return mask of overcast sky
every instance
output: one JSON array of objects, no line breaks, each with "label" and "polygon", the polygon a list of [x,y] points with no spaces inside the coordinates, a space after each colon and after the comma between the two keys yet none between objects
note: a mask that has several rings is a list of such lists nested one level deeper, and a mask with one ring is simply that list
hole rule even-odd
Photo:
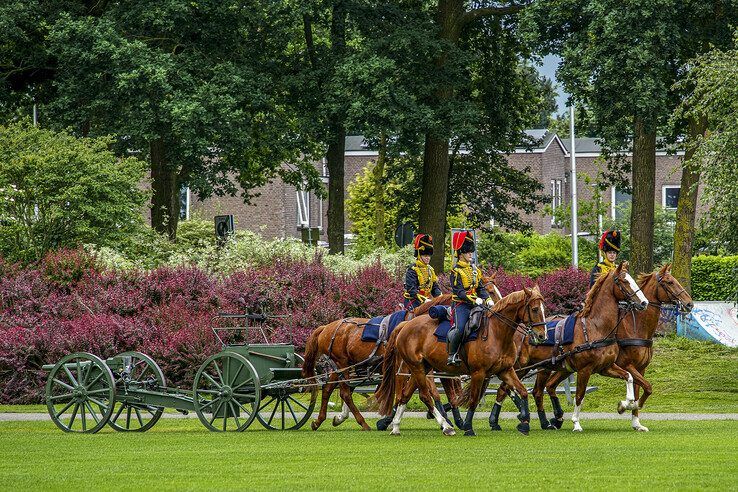
[{"label": "overcast sky", "polygon": [[566,110],[566,100],[568,96],[563,90],[560,84],[557,82],[555,72],[558,66],[560,59],[558,56],[551,55],[544,57],[542,66],[538,67],[539,73],[553,80],[556,84],[556,89],[558,93],[557,101],[558,107],[557,114],[560,114]]}]

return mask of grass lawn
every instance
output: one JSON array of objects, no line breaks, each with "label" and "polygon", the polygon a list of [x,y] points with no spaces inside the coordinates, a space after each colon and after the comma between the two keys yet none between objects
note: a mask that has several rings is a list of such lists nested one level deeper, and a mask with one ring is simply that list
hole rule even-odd
[{"label": "grass lawn", "polygon": [[288,489],[417,490],[522,489],[629,490],[676,489],[687,490],[708,489],[735,490],[738,486],[738,421],[690,422],[650,422],[651,433],[631,432],[627,421],[584,421],[585,433],[533,430],[527,438],[515,432],[513,419],[502,421],[504,431],[493,433],[485,428],[484,421],[477,423],[478,437],[444,437],[431,422],[421,419],[405,419],[402,437],[393,437],[383,432],[360,432],[353,420],[336,429],[328,425],[317,431],[274,432],[262,430],[257,422],[245,433],[216,434],[208,432],[195,420],[162,420],[147,434],[118,434],[107,428],[96,435],[63,434],[50,422],[0,422],[0,490],[181,490]]}]

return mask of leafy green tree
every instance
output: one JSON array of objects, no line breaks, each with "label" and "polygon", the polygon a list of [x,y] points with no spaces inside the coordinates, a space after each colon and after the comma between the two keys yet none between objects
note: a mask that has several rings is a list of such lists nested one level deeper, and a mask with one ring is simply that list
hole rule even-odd
[{"label": "leafy green tree", "polygon": [[[10,104],[27,104],[27,94],[32,93],[47,127],[72,127],[80,135],[118,135],[117,150],[121,156],[131,151],[150,163],[152,183],[152,227],[174,238],[177,230],[180,188],[186,184],[202,199],[214,194],[237,194],[236,184],[241,186],[245,202],[253,196],[253,190],[277,176],[293,184],[319,189],[321,185],[310,159],[318,151],[301,135],[295,116],[288,109],[282,75],[291,68],[279,63],[280,55],[291,48],[283,13],[290,7],[282,3],[244,2],[188,2],[146,0],[138,2],[30,2],[21,9],[8,11],[13,21],[21,21],[13,33],[14,44],[0,46],[0,59],[10,61],[4,69],[5,92],[10,94]],[[32,43],[19,53],[14,52],[24,40]]]},{"label": "leafy green tree", "polygon": [[704,199],[708,205],[707,225],[715,240],[724,247],[725,252],[738,254],[738,179],[738,121],[735,116],[738,112],[738,33],[736,33],[734,49],[716,49],[702,55],[695,60],[685,84],[693,89],[676,114],[695,120],[706,120],[708,130],[703,136],[697,135],[690,143],[692,155],[686,164],[696,173],[701,173],[704,184]]},{"label": "leafy green tree", "polygon": [[[673,241],[675,222],[675,211],[664,209],[658,204],[654,204],[655,216],[653,227],[654,231],[653,253],[655,266],[661,265],[672,260],[673,254]],[[619,206],[621,212],[615,215],[620,218],[615,220],[607,219],[604,224],[604,228],[616,228],[622,232],[621,252],[619,256],[619,261],[627,260],[630,261],[633,253],[630,214],[631,205],[627,204],[623,204]]]},{"label": "leafy green tree", "polygon": [[109,149],[113,139],[105,138],[77,138],[66,132],[54,132],[36,128],[24,121],[0,127],[0,254],[9,259],[26,262],[40,259],[48,250],[90,243],[105,246],[123,246],[144,227],[142,214],[147,194],[141,190],[140,184],[144,178],[146,164],[134,158],[118,158]]}]

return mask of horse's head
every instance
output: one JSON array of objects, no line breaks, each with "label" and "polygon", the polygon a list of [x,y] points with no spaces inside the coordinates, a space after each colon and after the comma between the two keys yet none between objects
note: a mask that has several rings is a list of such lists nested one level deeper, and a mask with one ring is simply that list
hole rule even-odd
[{"label": "horse's head", "polygon": [[524,323],[529,334],[533,338],[538,339],[536,341],[543,341],[546,337],[546,326],[544,300],[537,284],[531,289],[525,287],[523,288],[525,295],[523,304],[518,310],[516,318]]},{"label": "horse's head", "polygon": [[484,288],[490,295],[490,297],[495,304],[503,298],[495,282],[496,277],[497,273],[493,273],[491,276],[483,276],[482,280],[482,284]]},{"label": "horse's head", "polygon": [[657,286],[655,294],[655,301],[662,304],[675,304],[681,313],[686,314],[690,312],[694,306],[691,296],[675,277],[671,275],[671,264],[665,264],[655,275]]},{"label": "horse's head", "polygon": [[632,304],[637,310],[644,310],[648,305],[648,301],[638,285],[628,272],[629,264],[627,261],[623,261],[611,274],[613,281],[613,293],[617,302],[626,302]]}]

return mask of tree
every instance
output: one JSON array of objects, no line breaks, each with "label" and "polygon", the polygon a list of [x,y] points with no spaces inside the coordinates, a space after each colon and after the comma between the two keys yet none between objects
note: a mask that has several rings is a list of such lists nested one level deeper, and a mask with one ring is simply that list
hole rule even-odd
[{"label": "tree", "polygon": [[685,164],[692,172],[701,173],[704,184],[704,199],[709,206],[708,225],[715,239],[730,253],[738,253],[738,180],[738,122],[735,117],[738,111],[738,34],[736,32],[734,49],[715,49],[696,58],[684,86],[692,89],[676,114],[694,121],[706,120],[708,130],[702,137],[696,132],[690,144],[691,155]]},{"label": "tree", "polygon": [[246,202],[253,196],[253,189],[280,175],[288,183],[320,189],[320,182],[310,159],[317,150],[299,133],[295,118],[287,109],[281,75],[289,68],[274,62],[288,47],[289,39],[281,22],[286,5],[227,1],[206,3],[147,0],[133,4],[112,2],[54,3],[57,11],[49,13],[46,1],[28,4],[32,12],[24,14],[23,31],[15,37],[36,42],[28,51],[42,54],[31,58],[3,55],[13,62],[3,77],[16,105],[26,103],[25,93],[34,92],[45,126],[73,128],[80,135],[118,135],[117,150],[120,156],[132,151],[149,161],[152,181],[152,227],[174,239],[179,215],[179,189],[186,184],[202,199],[214,194],[237,194],[237,183]]},{"label": "tree", "polygon": [[85,243],[92,243],[104,246],[118,246],[143,227],[142,211],[147,196],[139,187],[145,175],[145,163],[134,158],[118,158],[109,150],[112,138],[77,138],[66,132],[54,132],[33,127],[27,121],[0,127],[0,209],[0,254],[11,260],[30,261],[40,259],[49,250],[64,247],[75,247]]}]

